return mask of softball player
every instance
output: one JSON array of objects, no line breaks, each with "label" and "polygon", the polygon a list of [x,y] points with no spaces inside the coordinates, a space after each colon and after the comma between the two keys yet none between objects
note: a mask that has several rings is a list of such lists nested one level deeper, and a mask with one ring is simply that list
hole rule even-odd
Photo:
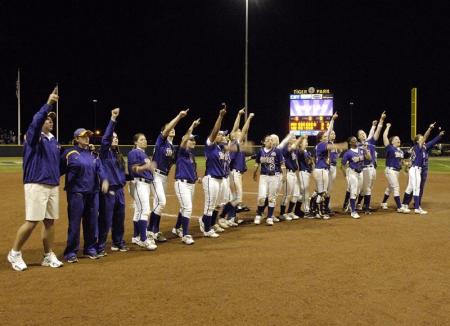
[{"label": "softball player", "polygon": [[151,186],[153,186],[153,174],[155,167],[146,154],[147,142],[145,135],[140,133],[134,135],[133,141],[134,141],[135,148],[128,153],[128,170],[131,178],[133,178],[133,185],[131,193],[135,203],[133,220],[135,227],[132,242],[148,250],[154,250],[158,247],[152,237],[147,237],[147,229],[150,212],[150,198]]},{"label": "softball player", "polygon": [[84,247],[83,254],[90,259],[98,259],[97,251],[98,229],[99,191],[101,186],[101,191],[104,193],[108,192],[109,184],[107,177],[97,153],[91,151],[89,143],[89,138],[93,133],[89,130],[82,128],[78,128],[74,133],[73,147],[64,152],[62,159],[64,163],[65,181],[65,188],[67,195],[67,205],[69,222],[67,243],[64,253],[64,257],[68,263],[78,263],[77,253],[79,249],[80,239],[80,223],[83,222],[83,227]]},{"label": "softball player", "polygon": [[[301,215],[305,216],[312,219],[315,215],[310,214],[309,199],[309,190],[310,178],[314,163],[313,158],[311,154],[307,149],[308,144],[308,140],[307,136],[301,138],[302,139],[299,146],[298,154],[299,173],[298,180],[300,193],[299,194],[299,199],[296,205],[296,215],[301,216]],[[301,211],[302,201],[304,208],[304,212],[302,215]]]},{"label": "softball player", "polygon": [[[223,159],[224,167],[224,176],[222,182],[222,187],[220,192],[221,196],[217,199],[218,204],[213,212],[212,219],[212,226],[215,231],[219,233],[226,231],[224,230],[229,227],[228,221],[224,218],[227,213],[226,207],[230,204],[231,198],[231,194],[229,178],[230,172],[230,165],[231,159],[230,157],[231,143],[227,135],[228,131],[220,131],[223,137],[220,146],[224,154],[224,161]],[[217,221],[217,217],[221,208],[222,208],[222,213],[219,219]]]},{"label": "softball player", "polygon": [[350,200],[351,214],[352,218],[358,219],[360,217],[356,210],[356,200],[358,196],[362,186],[363,180],[362,171],[364,164],[364,160],[371,160],[371,155],[367,147],[363,146],[358,146],[356,137],[351,137],[349,140],[349,144],[350,148],[344,154],[342,160],[342,169],[346,168],[345,172],[348,187],[347,187],[350,194]]},{"label": "softball player", "polygon": [[388,136],[391,125],[390,123],[386,123],[386,128],[383,134],[383,141],[385,146],[386,156],[386,162],[385,175],[388,182],[388,186],[385,190],[384,196],[383,200],[381,204],[382,209],[388,209],[387,203],[390,193],[393,193],[398,212],[402,213],[403,211],[400,199],[399,174],[403,164],[404,153],[400,148],[400,138],[397,136],[391,137],[389,140]]},{"label": "softball player", "polygon": [[378,121],[373,121],[371,129],[369,133],[369,138],[363,130],[358,130],[357,136],[358,134],[359,145],[367,148],[371,156],[370,160],[365,159],[363,163],[363,169],[362,173],[363,177],[363,183],[360,194],[358,198],[358,208],[361,209],[362,208],[360,204],[364,197],[364,210],[365,214],[370,214],[370,209],[371,195],[375,180],[376,180],[377,155],[375,146],[380,134],[386,114],[383,111],[378,124]]},{"label": "softball player", "polygon": [[215,223],[215,219],[217,218],[217,206],[220,205],[220,201],[223,196],[223,179],[225,176],[225,155],[222,144],[223,143],[224,133],[220,131],[221,124],[224,116],[226,113],[226,105],[222,103],[222,108],[211,132],[207,139],[205,148],[206,166],[205,176],[203,177],[202,182],[205,197],[204,214],[199,220],[200,229],[203,233],[205,237],[217,238],[219,236],[212,227]]},{"label": "softball player", "polygon": [[268,213],[266,223],[267,225],[272,226],[274,222],[273,218],[272,218],[276,202],[277,191],[279,184],[279,179],[280,172],[277,171],[277,166],[279,166],[282,173],[282,182],[285,182],[286,178],[286,172],[283,155],[281,153],[274,145],[273,138],[272,136],[266,136],[264,142],[264,147],[259,150],[256,155],[256,161],[253,177],[256,182],[257,177],[257,173],[261,164],[261,171],[259,180],[258,201],[258,206],[256,215],[254,221],[255,224],[260,224],[261,220],[261,215],[264,208],[264,202],[267,196],[269,202],[268,205]]},{"label": "softball player", "polygon": [[153,180],[151,188],[151,191],[154,198],[153,205],[153,210],[150,216],[150,221],[148,225],[148,236],[159,242],[164,242],[167,240],[159,230],[161,215],[166,204],[167,178],[174,160],[175,154],[175,149],[173,143],[173,139],[175,136],[175,129],[174,129],[180,120],[187,115],[189,109],[184,111],[180,111],[178,115],[167,124],[163,128],[156,141],[152,160],[157,165],[153,175]]},{"label": "softball player", "polygon": [[[337,160],[339,153],[337,149],[333,148],[328,152],[329,159],[328,182],[327,191],[327,195],[323,199],[324,213],[328,216],[333,215],[330,208],[330,198],[333,187],[336,177],[336,170]],[[332,117],[327,131],[328,143],[330,144],[334,144],[336,137],[335,131],[333,129],[334,123],[338,116],[337,112],[335,112]]]},{"label": "softball player", "polygon": [[434,138],[431,141],[427,142],[427,140],[431,132],[435,125],[435,123],[434,123],[429,126],[429,127],[427,131],[425,132],[424,137],[425,144],[424,159],[421,175],[420,191],[419,202],[419,207],[421,208],[422,197],[423,195],[425,183],[427,179],[428,171],[428,160],[429,154],[434,146],[437,144],[445,133],[445,131],[440,131],[440,133]]},{"label": "softball player", "polygon": [[125,207],[124,187],[126,183],[125,168],[125,162],[122,155],[119,150],[118,146],[119,140],[117,135],[114,131],[117,118],[120,112],[119,107],[111,111],[111,117],[102,139],[99,156],[109,181],[109,191],[105,194],[101,193],[99,200],[100,204],[99,211],[98,225],[99,233],[97,248],[98,255],[102,257],[106,255],[105,247],[108,234],[110,229],[112,229],[112,243],[111,250],[125,252],[129,250],[123,239],[124,231]]},{"label": "softball player", "polygon": [[192,133],[195,127],[197,127],[200,123],[200,119],[196,119],[192,124],[182,139],[177,156],[174,189],[180,205],[180,209],[175,227],[172,229],[172,233],[180,237],[181,237],[183,243],[190,245],[194,243],[193,237],[189,233],[189,227],[191,215],[192,213],[195,184],[198,179],[196,169],[195,155],[192,152],[196,144],[195,137]]},{"label": "softball player", "polygon": [[[296,140],[293,138],[289,140],[288,145],[281,149],[287,171],[286,176],[286,181],[283,187],[284,195],[281,200],[280,211],[280,219],[289,221],[299,219],[299,216],[295,215],[293,210],[298,200],[300,194],[298,178],[298,166],[297,155],[298,153],[297,148],[299,143],[302,139],[300,138]],[[288,206],[287,212],[286,210],[286,206]]]},{"label": "softball player", "polygon": [[410,211],[408,207],[411,201],[413,195],[414,198],[414,213],[424,215],[428,212],[420,208],[420,203],[419,198],[420,194],[421,172],[423,165],[425,153],[424,143],[424,139],[423,135],[419,134],[414,137],[414,145],[411,149],[411,158],[410,156],[411,166],[408,172],[408,184],[406,189],[404,195],[402,206],[402,213],[409,213]]},{"label": "softball player", "polygon": [[39,222],[42,221],[44,225],[42,236],[44,255],[41,265],[56,268],[63,265],[52,251],[54,228],[54,220],[58,219],[59,209],[59,187],[60,171],[59,167],[60,153],[60,145],[52,134],[54,113],[50,111],[53,105],[58,101],[57,88],[49,97],[47,102],[33,117],[32,121],[27,130],[24,141],[23,174],[25,198],[25,223],[19,228],[12,248],[6,257],[14,270],[19,271],[27,270],[27,266],[22,257],[21,249]]}]

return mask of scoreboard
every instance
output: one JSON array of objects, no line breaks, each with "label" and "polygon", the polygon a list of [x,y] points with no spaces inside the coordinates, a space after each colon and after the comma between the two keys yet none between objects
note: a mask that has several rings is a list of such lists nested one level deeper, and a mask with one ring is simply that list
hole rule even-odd
[{"label": "scoreboard", "polygon": [[313,87],[306,89],[295,89],[290,96],[290,123],[289,130],[297,135],[316,135],[321,131],[325,131],[327,130],[333,114],[333,95],[329,89],[316,89]]}]

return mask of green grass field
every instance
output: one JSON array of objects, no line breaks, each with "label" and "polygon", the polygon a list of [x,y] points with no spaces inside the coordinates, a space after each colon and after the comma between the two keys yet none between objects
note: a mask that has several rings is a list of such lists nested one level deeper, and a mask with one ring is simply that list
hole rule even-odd
[{"label": "green grass field", "polygon": [[[22,157],[0,157],[0,173],[17,172],[21,172],[22,168]],[[430,172],[437,173],[450,174],[450,157],[430,157]],[[204,169],[205,165],[205,161],[203,157],[197,157],[197,166],[200,172]],[[378,159],[378,170],[383,170],[385,166],[385,159]],[[249,168],[253,166],[253,160],[248,163]]]}]

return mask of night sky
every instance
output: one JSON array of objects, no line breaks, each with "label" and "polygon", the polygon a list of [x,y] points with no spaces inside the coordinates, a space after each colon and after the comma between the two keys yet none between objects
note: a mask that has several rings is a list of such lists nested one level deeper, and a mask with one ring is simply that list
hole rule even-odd
[{"label": "night sky", "polygon": [[[244,56],[245,0],[216,0],[168,1],[143,1],[0,1],[0,103],[2,115],[0,127],[17,130],[17,116],[15,88],[17,68],[21,68],[22,108],[22,133],[26,130],[32,116],[45,100],[56,82],[60,85],[60,140],[68,141],[77,127],[94,128],[93,99],[97,99],[97,127],[104,129],[113,107],[122,107],[118,128],[121,143],[131,143],[132,134],[142,131],[154,141],[163,123],[169,120],[182,108],[191,108],[189,115],[176,129],[181,135],[194,118],[203,117],[198,133],[205,138],[214,123],[221,102],[227,102],[229,109],[224,126],[230,129],[236,113],[244,104]],[[354,101],[353,129],[368,128],[385,108],[388,112],[388,120],[393,123],[392,133],[409,139],[410,88],[417,86],[419,104],[418,131],[423,132],[430,122],[437,120],[448,130],[450,39],[449,11],[445,4],[384,1],[250,0],[249,31],[249,111],[256,114],[249,138],[259,141],[264,134],[274,132],[283,135],[288,132],[289,94],[294,88],[330,88],[335,94],[335,107],[341,115],[335,126],[339,139],[346,139],[350,134],[349,102]]]}]

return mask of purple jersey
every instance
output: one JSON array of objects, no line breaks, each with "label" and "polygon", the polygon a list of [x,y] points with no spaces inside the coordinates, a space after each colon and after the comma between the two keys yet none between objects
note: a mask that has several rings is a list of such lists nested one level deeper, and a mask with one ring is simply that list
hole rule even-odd
[{"label": "purple jersey", "polygon": [[345,152],[342,158],[342,165],[344,166],[348,164],[350,168],[358,172],[361,172],[363,168],[364,154],[364,150],[361,148],[358,148],[354,149],[350,149]]},{"label": "purple jersey", "polygon": [[[337,162],[337,159],[339,155],[338,151],[335,149],[333,149],[329,151],[329,157],[330,165],[336,166]],[[328,142],[329,144],[333,144],[332,142]]]},{"label": "purple jersey", "polygon": [[148,170],[142,171],[144,172],[137,173],[133,171],[132,166],[135,165],[141,166],[145,164],[147,159],[149,159],[144,150],[143,150],[139,148],[133,148],[128,154],[128,169],[129,173],[132,178],[142,178],[148,181],[152,181],[153,179],[153,174]]},{"label": "purple jersey", "polygon": [[390,144],[390,145],[386,146],[385,151],[386,149],[386,167],[392,168],[399,171],[401,170],[401,162],[404,156],[404,154],[402,150],[401,149]]},{"label": "purple jersey", "polygon": [[65,190],[70,193],[94,193],[100,191],[100,181],[107,180],[101,161],[96,155],[88,149],[84,149],[78,146],[74,146],[73,148],[66,150],[62,157],[66,164],[66,169]]},{"label": "purple jersey", "polygon": [[[369,160],[368,161],[365,157],[364,159],[364,163],[363,163],[365,167],[373,165],[374,166],[376,166],[376,147],[375,145],[376,141],[372,138],[371,138],[364,144],[367,146],[367,150],[368,150],[371,156],[371,159]],[[361,143],[360,146],[362,145]]]},{"label": "purple jersey", "polygon": [[165,139],[161,133],[157,139],[155,145],[153,156],[152,160],[158,164],[156,168],[162,172],[162,173],[167,175],[169,173],[170,169],[173,164],[175,155],[174,145],[166,138]]},{"label": "purple jersey", "polygon": [[289,170],[293,171],[297,171],[298,170],[297,155],[297,150],[293,150],[289,151],[288,146],[286,146],[281,149],[282,153],[285,163],[286,168]]},{"label": "purple jersey", "polygon": [[247,169],[245,158],[245,153],[240,150],[240,143],[238,142],[233,143],[237,145],[237,151],[231,152],[230,155],[231,162],[230,163],[230,169],[238,171],[242,173],[248,170]]},{"label": "purple jersey", "polygon": [[256,153],[256,163],[261,165],[261,175],[274,175],[280,171],[277,171],[277,166],[281,167],[281,164],[285,162],[282,154],[280,150],[275,148],[269,150],[262,148]]},{"label": "purple jersey", "polygon": [[423,165],[425,150],[424,146],[421,147],[417,144],[416,144],[410,149],[411,155],[411,165],[417,167],[422,167]]},{"label": "purple jersey", "polygon": [[110,120],[108,125],[102,138],[99,156],[101,160],[106,174],[109,182],[110,186],[118,186],[123,187],[126,183],[125,168],[119,160],[119,156],[118,149],[113,149],[111,148],[113,133],[116,123],[115,121]]},{"label": "purple jersey", "polygon": [[320,143],[316,145],[315,149],[316,153],[316,168],[319,169],[329,169],[330,165],[329,162],[328,151],[327,147],[328,143],[326,142],[320,142]]},{"label": "purple jersey", "polygon": [[54,186],[59,185],[60,173],[60,146],[56,139],[53,135],[45,135],[41,130],[44,123],[47,118],[47,113],[51,110],[51,105],[45,104],[33,117],[33,119],[26,133],[23,150],[23,180],[24,184],[29,183],[34,183],[50,185]]},{"label": "purple jersey", "polygon": [[305,171],[311,173],[312,169],[312,167],[310,163],[312,159],[312,156],[310,152],[305,149],[306,150],[299,150],[298,153],[298,159],[299,167],[300,171]]},{"label": "purple jersey", "polygon": [[211,142],[207,139],[205,150],[206,164],[206,168],[205,175],[209,175],[215,178],[222,178],[226,176],[225,169],[227,163],[225,162],[226,158],[223,150],[220,146],[213,142]]},{"label": "purple jersey", "polygon": [[175,175],[175,179],[180,180],[186,180],[191,183],[195,183],[197,179],[196,166],[195,157],[190,149],[180,147],[177,154],[176,168]]}]

